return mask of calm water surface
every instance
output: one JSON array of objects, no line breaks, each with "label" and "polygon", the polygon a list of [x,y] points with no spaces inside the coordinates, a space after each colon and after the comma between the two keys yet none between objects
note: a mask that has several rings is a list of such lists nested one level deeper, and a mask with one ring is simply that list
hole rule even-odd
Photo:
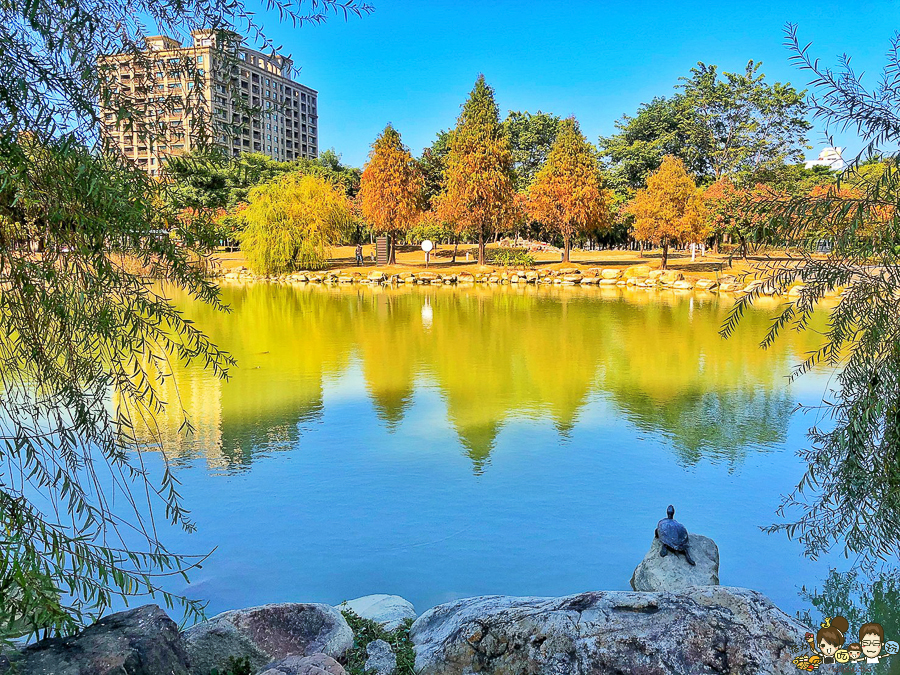
[{"label": "calm water surface", "polygon": [[224,315],[175,293],[175,302],[240,363],[225,384],[196,366],[176,371],[181,398],[197,431],[187,439],[176,433],[181,420],[173,409],[163,423],[164,437],[199,532],[169,536],[173,549],[193,553],[218,549],[182,592],[209,601],[209,612],[276,601],[336,602],[368,593],[399,593],[421,610],[455,598],[482,594],[557,595],[600,589],[628,589],[632,571],[650,545],[655,524],[670,503],[690,530],[715,538],[721,551],[721,583],[759,589],[790,613],[803,607],[798,588],[820,585],[830,561],[809,562],[786,536],[764,534],[759,527],[775,522],[780,496],[794,486],[804,470],[795,454],[813,417],[791,414],[797,403],[821,402],[831,373],[818,372],[789,385],[790,366],[819,344],[816,334],[789,334],[768,352],[757,346],[778,305],[774,301],[749,313],[737,335],[726,341],[717,332],[732,303],[728,298],[640,290],[422,287],[387,288],[255,285],[222,287],[233,313]]}]

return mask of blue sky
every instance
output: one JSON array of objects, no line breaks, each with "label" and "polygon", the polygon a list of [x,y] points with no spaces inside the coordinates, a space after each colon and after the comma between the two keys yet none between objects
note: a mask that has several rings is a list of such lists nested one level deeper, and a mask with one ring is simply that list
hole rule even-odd
[{"label": "blue sky", "polygon": [[[347,20],[335,16],[325,24],[294,29],[269,12],[257,14],[266,31],[302,67],[297,79],[319,91],[320,149],[334,147],[348,164],[363,165],[373,140],[387,122],[393,123],[415,155],[432,142],[437,130],[451,127],[479,72],[494,89],[503,116],[509,110],[545,111],[565,116],[575,114],[590,142],[614,130],[614,121],[657,95],[667,95],[697,61],[716,64],[725,70],[741,70],[749,59],[761,61],[768,80],[787,81],[804,88],[810,76],[790,65],[783,43],[783,27],[787,20],[799,24],[801,40],[813,42],[812,51],[826,63],[837,65],[837,55],[848,52],[871,85],[877,81],[891,37],[900,26],[898,2],[797,1],[793,2],[626,2],[475,0],[370,0],[377,8],[372,15]],[[835,136],[836,143],[857,151],[860,143],[850,134]],[[811,134],[812,158],[824,144],[820,126]]]}]

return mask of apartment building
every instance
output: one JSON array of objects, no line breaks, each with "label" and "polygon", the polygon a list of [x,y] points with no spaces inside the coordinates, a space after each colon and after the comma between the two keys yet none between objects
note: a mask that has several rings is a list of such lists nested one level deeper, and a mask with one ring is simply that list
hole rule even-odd
[{"label": "apartment building", "polygon": [[143,134],[118,121],[113,111],[101,109],[104,133],[116,143],[124,155],[153,175],[159,175],[167,157],[189,151],[201,136],[235,156],[243,152],[259,152],[278,160],[286,161],[318,157],[318,129],[317,92],[291,79],[292,60],[282,56],[271,56],[245,47],[240,36],[229,34],[233,40],[226,46],[214,44],[223,34],[212,31],[193,31],[190,47],[165,35],[146,38],[147,51],[139,59],[123,54],[105,56],[101,61],[107,84],[111,90],[146,111],[148,118],[157,123],[158,134]]}]

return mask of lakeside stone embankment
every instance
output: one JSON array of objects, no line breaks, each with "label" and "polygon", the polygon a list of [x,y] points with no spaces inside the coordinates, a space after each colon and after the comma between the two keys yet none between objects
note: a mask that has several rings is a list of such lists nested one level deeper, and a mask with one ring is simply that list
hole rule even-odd
[{"label": "lakeside stone embankment", "polygon": [[[637,591],[596,591],[552,598],[490,595],[451,601],[417,615],[411,603],[395,595],[368,596],[334,606],[316,603],[281,603],[225,612],[180,632],[175,624],[157,605],[147,605],[106,617],[76,635],[65,639],[46,639],[28,647],[12,659],[19,675],[205,675],[225,672],[234,659],[246,659],[257,675],[345,675],[344,663],[359,639],[340,610],[349,610],[390,630],[404,630],[411,620],[408,636],[415,650],[415,672],[424,675],[519,674],[568,675],[639,673],[646,675],[780,675],[797,671],[791,660],[805,649],[804,635],[810,629],[780,610],[765,596],[753,590],[718,585],[718,550],[712,540],[691,533],[697,566],[690,568],[682,555],[659,556],[656,539],[632,578],[632,586],[661,589]],[[365,671],[377,675],[396,675],[397,657],[384,639],[367,643]]]},{"label": "lakeside stone embankment", "polygon": [[[260,281],[291,284],[362,285],[394,286],[407,285],[510,285],[567,286],[660,289],[669,289],[679,291],[699,291],[740,295],[756,291],[763,295],[777,295],[776,289],[759,280],[749,280],[732,275],[721,275],[716,279],[690,277],[679,271],[653,269],[648,265],[634,265],[623,268],[591,268],[584,270],[575,267],[555,269],[490,269],[478,272],[441,273],[425,271],[388,273],[381,271],[367,272],[341,270],[317,271],[301,271],[280,275],[257,275],[241,265],[219,275],[222,280],[242,282]],[[795,297],[804,286],[796,285],[788,290],[787,295]]]}]

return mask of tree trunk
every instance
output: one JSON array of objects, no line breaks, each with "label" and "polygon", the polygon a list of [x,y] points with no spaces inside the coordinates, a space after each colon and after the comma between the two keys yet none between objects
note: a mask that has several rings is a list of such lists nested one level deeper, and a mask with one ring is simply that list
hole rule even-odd
[{"label": "tree trunk", "polygon": [[389,252],[388,265],[396,265],[396,246],[395,237],[392,232],[389,236]]},{"label": "tree trunk", "polygon": [[570,262],[570,237],[564,237],[564,253],[562,262],[566,263]]},{"label": "tree trunk", "polygon": [[644,257],[644,242],[642,239],[640,242],[640,252],[639,257],[642,258]]},{"label": "tree trunk", "polygon": [[478,262],[479,266],[484,266],[485,262],[485,249],[484,232],[483,228],[479,229],[478,250]]},{"label": "tree trunk", "polygon": [[745,237],[741,234],[739,234],[740,245],[742,258],[746,261],[748,257],[748,248],[747,243]]},{"label": "tree trunk", "polygon": [[459,237],[457,235],[455,238],[454,244],[454,248],[452,258],[452,264],[455,264],[456,262],[457,253],[459,241]]},{"label": "tree trunk", "polygon": [[668,255],[669,247],[669,243],[668,239],[664,239],[662,247],[662,261],[661,270],[667,270]]}]

